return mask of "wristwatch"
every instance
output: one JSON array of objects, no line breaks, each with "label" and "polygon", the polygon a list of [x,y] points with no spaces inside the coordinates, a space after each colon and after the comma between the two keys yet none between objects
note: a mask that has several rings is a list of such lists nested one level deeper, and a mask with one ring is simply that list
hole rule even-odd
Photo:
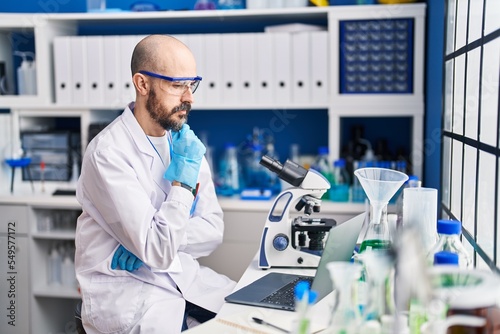
[{"label": "wristwatch", "polygon": [[186,184],[182,183],[179,182],[181,187],[182,187],[186,189],[191,193],[193,193],[193,188]]}]

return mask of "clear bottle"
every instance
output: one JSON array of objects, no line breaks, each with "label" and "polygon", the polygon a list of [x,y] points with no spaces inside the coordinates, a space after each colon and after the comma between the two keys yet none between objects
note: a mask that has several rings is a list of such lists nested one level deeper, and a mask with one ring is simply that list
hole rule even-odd
[{"label": "clear bottle", "polygon": [[333,169],[332,186],[329,193],[331,201],[341,202],[345,202],[349,201],[349,193],[350,177],[348,172],[346,168],[346,163],[345,159],[339,159],[333,162]]},{"label": "clear bottle", "polygon": [[449,251],[458,254],[459,260],[459,267],[463,269],[470,268],[472,267],[471,257],[461,242],[460,237],[462,226],[460,221],[452,220],[438,220],[437,225],[437,230],[439,237],[438,241],[431,249],[427,257],[430,265],[434,263],[434,254],[443,251]]},{"label": "clear bottle", "polygon": [[224,157],[221,159],[219,172],[220,182],[219,188],[218,190],[219,194],[226,196],[231,196],[239,193],[241,189],[240,180],[240,170],[238,161],[237,157],[237,153],[235,145],[231,143],[227,143],[225,147]]},{"label": "clear bottle", "polygon": [[61,257],[57,248],[59,247],[55,246],[50,250],[48,260],[48,266],[47,270],[48,274],[47,280],[49,285],[60,285],[61,283]]},{"label": "clear bottle", "polygon": [[[318,148],[318,154],[312,168],[321,173],[332,185],[333,181],[333,169],[329,159],[329,151],[328,147],[323,146]],[[330,199],[329,193],[326,191],[322,198],[323,199]]]},{"label": "clear bottle", "polygon": [[63,261],[62,260],[61,269],[61,280],[63,285],[69,287],[76,288],[76,276],[74,263],[69,254],[66,254]]}]

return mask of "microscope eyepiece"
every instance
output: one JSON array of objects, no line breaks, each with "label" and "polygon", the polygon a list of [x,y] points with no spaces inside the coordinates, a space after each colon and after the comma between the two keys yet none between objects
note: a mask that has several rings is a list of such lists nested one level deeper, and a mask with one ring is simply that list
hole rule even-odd
[{"label": "microscope eyepiece", "polygon": [[308,170],[294,162],[287,159],[284,165],[283,165],[277,160],[265,155],[260,159],[260,164],[267,168],[271,171],[278,175],[278,177],[296,187],[300,186],[305,177],[308,172]]},{"label": "microscope eyepiece", "polygon": [[261,157],[260,164],[267,168],[271,171],[279,175],[283,169],[283,165],[277,160],[270,157],[266,155],[265,155]]}]

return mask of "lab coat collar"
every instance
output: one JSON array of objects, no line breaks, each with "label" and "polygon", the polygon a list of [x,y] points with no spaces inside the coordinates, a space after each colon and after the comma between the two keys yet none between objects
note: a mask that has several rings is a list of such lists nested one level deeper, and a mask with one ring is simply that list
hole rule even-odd
[{"label": "lab coat collar", "polygon": [[166,195],[170,192],[171,186],[170,182],[163,178],[167,166],[165,166],[147,137],[144,131],[133,114],[134,103],[132,101],[123,112],[123,117],[124,123],[137,146],[139,151],[145,156],[144,158],[149,164],[154,181],[163,191]]}]

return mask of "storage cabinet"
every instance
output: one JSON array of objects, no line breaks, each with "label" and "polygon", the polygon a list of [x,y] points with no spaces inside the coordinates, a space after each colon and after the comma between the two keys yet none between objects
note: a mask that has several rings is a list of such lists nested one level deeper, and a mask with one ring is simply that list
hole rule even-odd
[{"label": "storage cabinet", "polygon": [[[64,277],[65,267],[72,270],[74,275],[74,243],[76,223],[76,219],[81,212],[78,203],[67,205],[58,203],[57,200],[29,206],[30,224],[30,261],[31,265],[30,272],[32,278],[31,289],[31,323],[33,324],[32,333],[71,332],[76,330],[74,319],[74,309],[80,297],[77,288],[76,280],[69,282]],[[64,260],[67,256],[71,259],[71,265]]]},{"label": "storage cabinet", "polygon": [[29,333],[30,329],[30,314],[29,310],[30,286],[29,255],[28,250],[28,207],[21,205],[0,205],[0,268],[1,272],[0,285],[0,303],[2,310],[2,314],[0,318],[0,332],[7,334],[18,334]]}]

